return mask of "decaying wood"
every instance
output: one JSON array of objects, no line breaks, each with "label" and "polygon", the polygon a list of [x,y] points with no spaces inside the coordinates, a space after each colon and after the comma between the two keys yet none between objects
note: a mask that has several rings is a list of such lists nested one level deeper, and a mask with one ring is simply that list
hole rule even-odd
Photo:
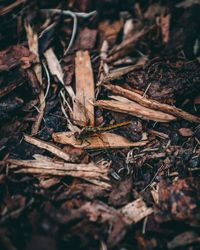
[{"label": "decaying wood", "polygon": [[155,100],[154,100],[144,97],[132,90],[132,91],[129,90],[121,87],[117,85],[108,84],[104,84],[105,87],[110,90],[114,93],[127,98],[138,103],[139,104],[145,107],[160,111],[165,112],[174,116],[180,117],[186,120],[193,122],[200,123],[200,117],[195,116],[186,112],[179,108],[177,108],[174,106],[169,106],[171,105],[161,103]]},{"label": "decaying wood", "polygon": [[95,97],[94,86],[93,70],[92,69],[90,58],[88,51],[79,51],[76,54],[75,61],[75,65],[76,87],[76,101],[74,102],[73,111],[73,118],[76,123],[80,125],[86,125],[89,120],[90,125],[94,127],[94,107],[92,103]]},{"label": "decaying wood", "polygon": [[101,222],[105,223],[106,222],[115,222],[117,218],[121,218],[125,223],[127,225],[129,225],[137,223],[153,212],[153,208],[148,208],[145,203],[141,198],[138,198],[138,199],[126,205],[119,209],[116,209],[103,203],[104,202],[89,202],[85,204],[81,207],[89,218],[93,222],[100,218]]},{"label": "decaying wood", "polygon": [[61,149],[54,145],[50,143],[45,142],[41,140],[31,137],[27,135],[25,135],[24,138],[25,141],[34,145],[40,148],[44,149],[62,159],[69,162],[73,162],[78,161],[72,155],[68,154]]},{"label": "decaying wood", "polygon": [[[168,122],[172,121],[176,119],[177,118],[169,114],[164,113],[160,111],[152,110],[154,109],[147,108],[133,101],[131,101],[123,97],[119,99],[121,99],[120,101],[118,100],[100,100],[96,101],[94,105],[102,108],[118,112],[123,113],[125,113],[134,116],[147,120],[150,120],[158,122]],[[122,98],[123,98],[123,102],[122,99]]]},{"label": "decaying wood", "polygon": [[63,144],[67,144],[71,145],[75,147],[88,149],[107,148],[123,148],[134,147],[143,146],[147,144],[147,141],[145,135],[144,136],[143,140],[142,140],[138,142],[132,142],[130,141],[126,138],[122,136],[112,133],[103,133],[90,137],[83,141],[77,140],[75,139],[74,135],[70,132],[60,132],[56,133],[53,133],[52,137],[54,141]]},{"label": "decaying wood", "polygon": [[109,179],[107,176],[108,174],[108,168],[107,166],[102,164],[97,166],[96,164],[92,162],[88,164],[80,164],[66,163],[58,161],[54,161],[52,158],[35,155],[36,160],[24,160],[8,159],[6,162],[10,164],[8,168],[16,173],[24,173],[44,175],[59,176],[70,176],[77,177],[83,179],[87,179],[85,180],[90,181],[90,178],[93,184],[95,179],[97,184],[104,186],[102,187],[110,188],[110,184],[108,183]]},{"label": "decaying wood", "polygon": [[141,198],[140,198],[136,200],[130,203],[129,203],[120,209],[120,211],[124,216],[125,222],[129,225],[139,222],[141,220],[152,213],[153,213],[153,209],[152,208],[148,208],[145,203]]}]

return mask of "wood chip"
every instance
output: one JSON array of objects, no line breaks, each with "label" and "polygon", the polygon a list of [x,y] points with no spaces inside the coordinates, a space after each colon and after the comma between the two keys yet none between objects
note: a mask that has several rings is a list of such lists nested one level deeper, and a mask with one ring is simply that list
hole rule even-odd
[{"label": "wood chip", "polygon": [[74,92],[71,86],[68,86],[64,84],[64,79],[63,81],[64,74],[62,70],[61,66],[52,48],[49,48],[44,54],[45,57],[47,61],[48,66],[50,71],[53,76],[56,76],[59,81],[64,87],[67,91],[70,97],[74,100],[75,96]]},{"label": "wood chip", "polygon": [[40,148],[44,149],[62,159],[66,161],[74,162],[78,160],[76,159],[70,155],[65,152],[61,149],[54,145],[43,141],[29,136],[27,135],[25,135],[24,138],[25,141],[34,145]]},{"label": "wood chip", "polygon": [[126,138],[122,136],[112,133],[103,133],[96,135],[93,136],[82,142],[75,139],[74,135],[70,132],[59,132],[57,133],[53,133],[52,137],[54,141],[63,144],[69,144],[75,147],[83,148],[87,149],[106,148],[123,148],[134,147],[143,146],[147,144],[147,141],[145,137],[142,141],[136,142],[132,142],[130,141]]},{"label": "wood chip", "polygon": [[129,100],[125,98],[122,99],[124,99],[122,103],[122,101],[108,100],[100,100],[95,102],[95,106],[97,106],[106,109],[122,113],[124,113],[137,117],[147,120],[152,120],[158,122],[169,122],[176,119],[177,118],[169,114],[164,113],[160,111],[152,110],[154,109],[147,108],[135,102]]},{"label": "wood chip", "polygon": [[200,123],[200,117],[195,116],[186,112],[181,109],[174,106],[169,106],[171,105],[161,103],[155,100],[144,97],[132,90],[133,91],[128,90],[116,85],[108,84],[104,84],[105,87],[110,90],[114,93],[127,98],[138,103],[139,104],[145,107],[160,111],[165,112],[174,116],[180,117],[186,120],[193,122]]},{"label": "wood chip", "polygon": [[144,218],[154,212],[152,208],[148,208],[145,203],[141,198],[140,198],[136,200],[130,203],[129,203],[125,206],[120,209],[120,212],[124,215],[124,219],[127,224],[130,225],[138,222]]},{"label": "wood chip", "polygon": [[30,51],[36,56],[36,63],[34,66],[34,71],[37,77],[37,79],[40,85],[39,102],[38,113],[37,118],[34,123],[31,130],[32,134],[37,134],[39,129],[44,115],[45,105],[45,98],[42,83],[42,70],[40,62],[39,50],[38,37],[37,33],[34,32],[32,28],[28,22],[26,22],[25,25],[26,32],[27,34],[28,43]]},{"label": "wood chip", "polygon": [[35,160],[27,160],[7,159],[7,163],[11,164],[8,168],[16,173],[25,173],[49,176],[69,176],[76,177],[90,181],[94,184],[99,185],[104,188],[109,189],[110,187],[108,175],[108,166],[101,164],[97,165],[92,162],[88,164],[80,164],[66,163],[58,161],[54,161],[53,159],[48,157],[44,157],[41,155],[37,155]]},{"label": "wood chip", "polygon": [[73,113],[73,118],[76,123],[81,126],[86,126],[89,120],[90,126],[94,126],[94,107],[92,103],[93,103],[95,97],[94,88],[94,83],[93,72],[91,64],[90,57],[88,51],[79,51],[76,53],[75,64],[76,88],[76,101],[74,102]]},{"label": "wood chip", "polygon": [[179,131],[180,135],[184,137],[191,137],[193,135],[193,131],[189,128],[180,128]]}]

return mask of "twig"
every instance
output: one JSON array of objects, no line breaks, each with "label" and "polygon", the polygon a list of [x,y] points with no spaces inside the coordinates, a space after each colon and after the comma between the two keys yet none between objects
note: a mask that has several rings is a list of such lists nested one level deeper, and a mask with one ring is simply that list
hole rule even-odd
[{"label": "twig", "polygon": [[162,166],[159,168],[154,176],[150,182],[141,192],[141,193],[145,191],[153,182],[157,176],[160,171],[164,168],[164,165],[160,165]]}]

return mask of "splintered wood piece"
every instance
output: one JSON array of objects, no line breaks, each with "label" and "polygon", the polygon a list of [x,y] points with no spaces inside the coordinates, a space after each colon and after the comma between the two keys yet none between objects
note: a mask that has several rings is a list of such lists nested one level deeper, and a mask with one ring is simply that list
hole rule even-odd
[{"label": "splintered wood piece", "polygon": [[200,117],[198,117],[189,113],[186,112],[181,109],[174,106],[169,106],[171,105],[161,103],[155,100],[147,98],[139,94],[132,90],[132,91],[121,87],[117,85],[108,84],[104,84],[105,87],[110,90],[114,93],[127,98],[138,103],[139,104],[145,107],[164,112],[168,113],[175,116],[180,117],[186,120],[193,122],[200,123]]},{"label": "splintered wood piece", "polygon": [[109,183],[108,172],[108,166],[101,164],[96,165],[93,161],[88,164],[78,164],[59,162],[61,161],[55,161],[51,158],[37,155],[35,160],[26,160],[8,159],[7,162],[12,165],[9,165],[9,169],[17,173],[36,174],[40,176],[67,176],[77,177],[85,180],[97,185],[99,185],[103,188],[108,189],[111,187]]},{"label": "splintered wood piece", "polygon": [[69,144],[75,147],[83,148],[87,149],[104,148],[119,148],[134,147],[143,146],[147,144],[147,141],[145,137],[142,141],[136,142],[132,142],[130,141],[126,138],[122,136],[112,133],[102,133],[88,138],[82,142],[80,140],[76,140],[74,136],[71,132],[59,132],[57,133],[53,133],[52,137],[54,141],[63,144]]},{"label": "splintered wood piece", "polygon": [[31,26],[27,21],[25,24],[25,27],[27,35],[28,43],[30,51],[36,56],[36,62],[37,62],[34,66],[34,71],[37,77],[37,79],[40,85],[39,102],[39,111],[36,119],[32,127],[32,134],[37,134],[37,133],[39,129],[44,115],[45,105],[45,97],[44,92],[42,86],[42,70],[40,62],[39,50],[38,37],[37,33],[34,32]]},{"label": "splintered wood piece", "polygon": [[70,155],[65,152],[61,149],[54,145],[43,141],[29,136],[27,135],[25,135],[24,138],[25,141],[34,145],[38,147],[46,150],[50,152],[60,158],[66,161],[69,161],[74,162],[78,160],[76,159]]},{"label": "splintered wood piece", "polygon": [[144,201],[140,198],[136,200],[130,203],[129,203],[125,206],[118,210],[124,215],[125,222],[129,225],[139,222],[141,220],[152,213],[153,211],[153,209],[152,208],[148,208]]},{"label": "splintered wood piece", "polygon": [[122,113],[124,113],[141,118],[147,120],[152,120],[158,122],[169,122],[176,119],[177,118],[169,114],[164,113],[160,111],[158,111],[144,107],[137,103],[129,100],[125,98],[123,98],[123,103],[122,101],[108,100],[100,100],[95,102],[95,106],[97,106],[106,109]]},{"label": "splintered wood piece", "polygon": [[27,20],[25,23],[25,28],[27,35],[28,42],[29,48],[30,51],[36,56],[36,60],[37,64],[34,65],[34,71],[41,86],[42,86],[42,68],[40,62],[39,50],[38,37],[37,33],[33,31],[33,30],[29,22]]},{"label": "splintered wood piece", "polygon": [[64,87],[65,89],[68,93],[70,97],[74,100],[75,96],[74,92],[71,86],[69,86],[65,85],[64,80],[63,81],[64,74],[61,66],[58,59],[55,54],[52,48],[49,48],[49,49],[45,51],[44,55],[47,61],[48,67],[50,71],[53,76],[56,76],[59,81]]},{"label": "splintered wood piece", "polygon": [[94,107],[92,103],[94,100],[95,95],[94,86],[93,70],[92,69],[90,58],[88,51],[79,51],[76,54],[75,61],[75,65],[76,87],[76,98],[74,103],[73,112],[73,118],[76,123],[81,126],[86,125],[88,121],[92,127],[93,125],[94,127]]}]

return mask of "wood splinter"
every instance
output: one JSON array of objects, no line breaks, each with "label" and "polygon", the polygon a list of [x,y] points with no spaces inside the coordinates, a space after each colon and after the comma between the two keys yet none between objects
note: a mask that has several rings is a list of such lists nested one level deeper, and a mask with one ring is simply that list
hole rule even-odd
[{"label": "wood splinter", "polygon": [[79,51],[76,53],[75,62],[75,66],[76,88],[76,96],[75,101],[73,107],[73,116],[74,122],[78,125],[83,126],[88,125],[88,120],[90,126],[94,126],[94,107],[92,103],[95,97],[94,84],[93,72],[91,64],[90,57],[88,51]]}]

